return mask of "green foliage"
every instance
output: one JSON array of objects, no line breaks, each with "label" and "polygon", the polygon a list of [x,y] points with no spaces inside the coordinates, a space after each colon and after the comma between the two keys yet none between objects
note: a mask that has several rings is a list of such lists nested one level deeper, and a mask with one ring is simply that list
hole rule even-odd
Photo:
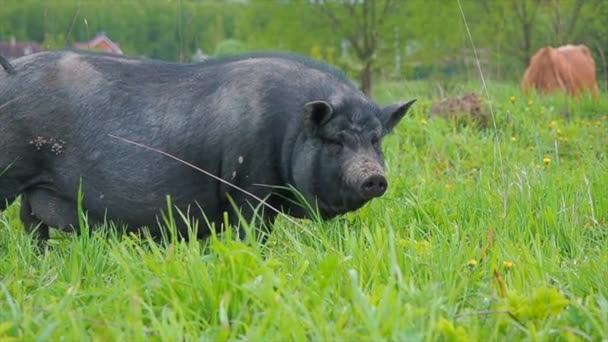
[{"label": "green foliage", "polygon": [[64,47],[65,45],[65,38],[63,34],[59,34],[55,35],[49,33],[45,33],[44,39],[42,43],[42,46],[46,49],[59,49]]},{"label": "green foliage", "polygon": [[[0,12],[0,39],[35,40],[50,48],[58,48],[91,38],[98,32],[105,31],[110,38],[118,42],[125,53],[164,59],[188,61],[198,48],[207,54],[223,50],[226,43],[237,40],[243,43],[235,51],[267,49],[291,50],[323,59],[342,68],[358,81],[366,59],[373,60],[373,73],[381,79],[438,79],[457,78],[471,81],[477,78],[477,66],[472,44],[477,48],[477,56],[487,76],[499,80],[519,80],[530,56],[539,47],[550,44],[583,43],[590,47],[596,60],[599,83],[605,87],[608,49],[608,36],[604,18],[608,15],[608,2],[595,0],[588,1],[574,0],[546,1],[532,0],[504,2],[479,0],[465,1],[455,2],[412,0],[395,2],[398,6],[380,20],[374,34],[378,41],[374,54],[365,58],[357,56],[351,44],[341,46],[351,38],[362,42],[366,25],[362,18],[363,2],[355,2],[354,13],[341,1],[327,1],[325,7],[306,0],[196,1],[192,0],[152,1],[139,0],[125,1],[100,0],[94,1],[55,0],[43,2],[39,0],[3,0]],[[530,18],[529,36],[530,46],[525,48],[525,35],[520,12],[525,7]],[[336,24],[327,14],[326,8],[332,9],[340,24]],[[379,10],[388,0],[375,1]]]},{"label": "green foliage", "polygon": [[[403,1],[382,30],[374,71],[382,80],[372,94],[381,104],[419,97],[410,114],[384,143],[390,187],[386,194],[357,211],[327,222],[299,221],[305,229],[279,218],[266,246],[242,243],[231,233],[203,240],[159,245],[147,239],[98,231],[76,236],[53,232],[49,253],[40,255],[19,221],[19,202],[9,207],[0,217],[0,340],[194,340],[507,340],[608,340],[608,254],[605,247],[608,240],[608,139],[608,100],[566,100],[561,96],[522,95],[515,85],[499,83],[499,79],[518,79],[523,71],[522,32],[511,2],[460,1],[490,89],[488,96],[494,118],[487,130],[427,116],[435,98],[483,88],[478,84],[461,81],[479,79],[469,37],[457,3],[410,0]],[[105,31],[128,54],[187,61],[197,48],[218,55],[256,49],[283,49],[301,52],[337,65],[355,77],[362,68],[361,60],[340,48],[345,35],[327,23],[321,14],[306,1],[251,1],[247,3],[214,1],[4,0],[0,9],[0,39],[39,40],[48,48],[58,48]],[[549,43],[584,42],[592,48],[599,70],[604,67],[597,53],[608,49],[605,2],[586,1],[572,30],[567,27],[577,1],[541,1],[531,34],[532,50]],[[170,229],[181,215],[168,210],[163,221]],[[402,82],[402,78],[430,78],[432,82]],[[394,57],[398,51],[403,56],[398,66]],[[537,1],[525,0],[528,7]]]},{"label": "green foliage", "polygon": [[563,313],[564,309],[570,302],[555,288],[539,287],[541,288],[536,289],[534,294],[529,297],[526,297],[516,293],[510,294],[507,300],[507,308],[514,316],[523,321],[533,320],[538,321],[542,321],[550,317],[554,317]]},{"label": "green foliage", "polygon": [[228,39],[230,40],[225,40],[218,44],[214,52],[214,56],[219,56],[237,54],[245,52],[246,50],[242,42],[235,39]]},{"label": "green foliage", "polygon": [[465,342],[475,340],[468,336],[465,328],[461,326],[454,326],[454,324],[446,319],[442,318],[436,323],[435,328],[440,335],[440,340],[444,339],[450,341]]},{"label": "green foliage", "polygon": [[19,40],[47,41],[50,48],[57,48],[68,46],[75,41],[83,41],[91,38],[97,33],[103,31],[113,40],[119,43],[125,54],[140,55],[169,60],[188,60],[198,47],[205,51],[213,51],[218,44],[226,39],[234,38],[239,17],[243,11],[241,3],[209,1],[202,2],[188,1],[150,1],[138,0],[117,2],[112,0],[86,1],[60,0],[45,2],[37,0],[4,0],[0,12],[0,38],[7,39],[12,36]]},{"label": "green foliage", "polygon": [[[606,273],[608,230],[608,155],[606,133],[608,126],[608,100],[567,102],[560,96],[524,96],[514,85],[490,83],[490,98],[497,127],[481,130],[442,119],[429,119],[428,110],[436,94],[433,84],[393,82],[379,85],[374,95],[383,104],[415,96],[419,98],[408,117],[383,142],[390,186],[387,194],[356,211],[326,222],[299,220],[304,229],[280,217],[266,246],[239,242],[234,234],[212,235],[208,240],[157,244],[147,239],[98,231],[78,236],[52,232],[51,249],[41,256],[18,220],[19,203],[10,206],[0,218],[0,337],[21,340],[304,340],[596,340],[608,339],[608,277]],[[182,218],[177,212],[166,211],[163,217],[167,226]],[[479,84],[461,84],[454,92],[478,88]]]}]

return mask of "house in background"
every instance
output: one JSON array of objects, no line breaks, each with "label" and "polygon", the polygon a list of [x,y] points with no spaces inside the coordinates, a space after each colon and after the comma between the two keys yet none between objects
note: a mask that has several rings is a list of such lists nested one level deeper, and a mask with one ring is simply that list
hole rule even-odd
[{"label": "house in background", "polygon": [[[16,41],[15,37],[11,37],[10,41],[0,41],[0,54],[9,60],[15,59],[24,56],[46,50],[40,43],[32,41]],[[77,49],[99,51],[122,55],[123,53],[118,43],[114,42],[103,32],[99,32],[95,37],[88,41],[78,42],[73,43],[73,47]]]},{"label": "house in background", "polygon": [[39,43],[31,41],[27,41],[17,42],[15,38],[11,37],[10,41],[0,41],[0,54],[9,60],[32,54],[38,52],[45,50]]},{"label": "house in background", "polygon": [[76,49],[87,50],[101,51],[116,54],[122,55],[123,53],[118,43],[114,42],[103,32],[99,32],[95,37],[88,41],[80,42],[75,42],[73,45]]}]

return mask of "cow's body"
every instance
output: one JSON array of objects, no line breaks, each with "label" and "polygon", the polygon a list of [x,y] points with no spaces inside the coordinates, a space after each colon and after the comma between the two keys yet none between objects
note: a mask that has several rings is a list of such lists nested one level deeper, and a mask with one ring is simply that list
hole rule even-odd
[{"label": "cow's body", "polygon": [[595,99],[598,97],[599,92],[596,79],[595,63],[589,49],[584,45],[567,45],[556,48],[548,46],[542,48],[537,51],[531,59],[528,67],[524,73],[522,81],[522,87],[526,92],[535,87],[539,92],[546,93],[558,90],[562,90],[575,97],[586,91],[590,91]]},{"label": "cow's body", "polygon": [[[324,190],[341,193],[342,188],[319,188],[326,182],[315,177],[329,177],[321,162],[323,157],[311,152],[321,148],[316,138],[305,130],[304,107],[308,102],[322,100],[330,103],[339,114],[321,128],[325,129],[345,116],[348,122],[364,127],[366,123],[375,133],[382,128],[382,122],[375,119],[382,111],[354,87],[344,76],[328,67],[294,55],[264,54],[215,60],[193,64],[181,64],[135,59],[99,54],[56,51],[32,55],[13,61],[16,74],[0,74],[0,168],[6,169],[0,177],[0,200],[8,203],[22,193],[22,218],[27,225],[41,223],[62,229],[77,229],[77,194],[82,179],[83,205],[93,222],[109,219],[136,229],[145,225],[158,236],[157,216],[166,206],[166,195],[170,195],[174,205],[182,209],[190,207],[190,213],[201,222],[200,236],[208,235],[209,230],[200,214],[199,205],[211,223],[221,224],[223,212],[230,213],[232,221],[236,221],[229,198],[233,199],[250,220],[252,212],[248,203],[259,205],[256,200],[204,174],[166,156],[111,137],[117,136],[164,151],[195,165],[262,198],[268,197],[268,203],[295,216],[305,216],[304,210],[288,201],[294,197],[285,191],[275,190],[263,185],[279,186],[292,185],[304,194],[306,199],[319,205],[321,212],[328,217],[358,208],[373,196],[342,196],[340,202],[317,192]],[[271,222],[275,214],[266,208],[264,217]]]}]

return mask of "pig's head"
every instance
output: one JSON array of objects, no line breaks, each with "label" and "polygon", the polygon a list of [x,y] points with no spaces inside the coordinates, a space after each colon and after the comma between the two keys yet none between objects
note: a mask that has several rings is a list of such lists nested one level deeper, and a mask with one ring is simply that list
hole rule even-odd
[{"label": "pig's head", "polygon": [[304,136],[301,145],[295,146],[291,165],[294,185],[311,205],[317,205],[322,216],[328,218],[359,208],[372,199],[383,195],[388,186],[384,168],[384,158],[381,146],[382,138],[396,126],[416,99],[407,102],[391,105],[381,108],[372,103],[362,103],[352,104],[341,101],[314,101],[306,103],[303,108]]}]

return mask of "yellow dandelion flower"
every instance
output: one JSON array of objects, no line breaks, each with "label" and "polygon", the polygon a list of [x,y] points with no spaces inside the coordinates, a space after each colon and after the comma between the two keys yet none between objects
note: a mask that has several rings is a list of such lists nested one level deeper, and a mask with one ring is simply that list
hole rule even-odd
[{"label": "yellow dandelion flower", "polygon": [[543,158],[543,162],[546,166],[547,165],[551,162],[551,158],[546,156]]},{"label": "yellow dandelion flower", "polygon": [[601,125],[601,121],[598,120],[595,122],[596,126],[600,126]]},{"label": "yellow dandelion flower", "polygon": [[518,139],[514,136],[512,136],[511,139],[511,141],[515,141]]},{"label": "yellow dandelion flower", "polygon": [[427,124],[427,120],[425,119],[421,119],[420,122],[422,125],[426,125]]},{"label": "yellow dandelion flower", "polygon": [[562,130],[558,128],[556,131],[559,135],[560,134],[562,133]]},{"label": "yellow dandelion flower", "polygon": [[503,264],[504,267],[508,269],[512,268],[514,264],[512,261],[504,261]]},{"label": "yellow dandelion flower", "polygon": [[468,260],[468,266],[471,267],[475,267],[477,265],[477,261],[475,259],[472,259]]},{"label": "yellow dandelion flower", "polygon": [[556,120],[552,120],[551,122],[550,120],[549,126],[551,127],[555,127],[557,126],[557,122]]},{"label": "yellow dandelion flower", "polygon": [[513,94],[510,98],[511,103],[514,103],[516,99],[516,98]]}]

